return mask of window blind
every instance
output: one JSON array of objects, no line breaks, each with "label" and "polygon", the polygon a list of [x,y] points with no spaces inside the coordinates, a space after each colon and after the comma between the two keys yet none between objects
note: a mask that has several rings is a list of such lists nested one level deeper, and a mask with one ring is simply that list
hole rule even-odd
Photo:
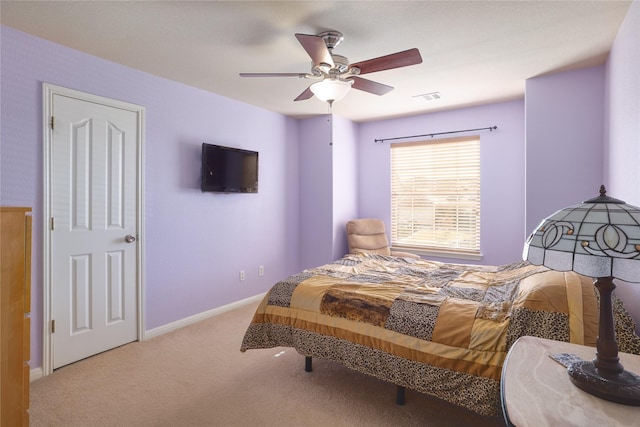
[{"label": "window blind", "polygon": [[392,247],[440,252],[455,254],[480,255],[480,141],[478,136],[391,144],[391,231]]}]

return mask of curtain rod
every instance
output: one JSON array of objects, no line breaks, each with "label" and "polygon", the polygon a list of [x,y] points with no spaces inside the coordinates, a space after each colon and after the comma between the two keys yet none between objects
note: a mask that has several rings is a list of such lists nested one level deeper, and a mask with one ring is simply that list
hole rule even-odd
[{"label": "curtain rod", "polygon": [[451,131],[445,132],[433,133],[418,135],[407,136],[390,138],[375,139],[374,142],[377,143],[382,143],[386,141],[412,138],[423,137],[428,136],[433,138],[436,135],[440,135],[458,133],[474,131],[487,130],[492,131],[497,129],[497,126],[493,126],[491,127],[481,128],[461,130]]}]

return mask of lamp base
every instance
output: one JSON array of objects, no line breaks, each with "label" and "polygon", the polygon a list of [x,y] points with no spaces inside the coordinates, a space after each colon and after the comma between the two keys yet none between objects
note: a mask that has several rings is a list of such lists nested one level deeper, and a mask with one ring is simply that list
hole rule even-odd
[{"label": "lamp base", "polygon": [[603,376],[594,365],[593,362],[585,361],[572,363],[568,368],[568,373],[573,384],[584,391],[600,398],[617,403],[633,406],[640,406],[640,376],[628,371],[624,370],[620,373]]}]

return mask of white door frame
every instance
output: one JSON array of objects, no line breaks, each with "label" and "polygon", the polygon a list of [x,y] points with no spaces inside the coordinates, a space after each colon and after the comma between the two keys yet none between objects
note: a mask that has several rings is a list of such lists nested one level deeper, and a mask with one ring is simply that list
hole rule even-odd
[{"label": "white door frame", "polygon": [[131,111],[137,113],[138,136],[137,159],[137,202],[136,218],[138,233],[136,258],[137,262],[136,282],[137,292],[137,322],[138,326],[137,337],[138,341],[143,341],[145,332],[144,315],[145,299],[144,288],[144,195],[144,107],[125,102],[102,97],[46,83],[43,83],[43,189],[44,196],[43,211],[43,337],[42,365],[43,376],[53,373],[53,361],[51,321],[52,311],[51,267],[50,263],[51,251],[51,171],[51,152],[50,148],[52,140],[51,121],[53,106],[53,96],[57,94],[112,107]]}]

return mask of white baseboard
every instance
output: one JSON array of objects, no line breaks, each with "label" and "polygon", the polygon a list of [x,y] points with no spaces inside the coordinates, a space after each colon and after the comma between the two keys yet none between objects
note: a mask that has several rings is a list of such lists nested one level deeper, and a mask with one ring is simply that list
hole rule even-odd
[{"label": "white baseboard", "polygon": [[142,341],[153,338],[178,329],[223,313],[240,307],[249,304],[260,301],[266,293],[263,293],[258,295],[251,297],[220,307],[197,314],[153,329],[146,331],[141,340]]},{"label": "white baseboard", "polygon": [[[229,311],[243,306],[249,304],[261,301],[264,297],[266,293],[263,293],[258,295],[238,301],[182,319],[144,332],[144,336],[139,340],[142,341],[147,340],[184,327]],[[43,377],[43,371],[42,367],[38,367],[30,369],[30,381],[32,382]]]},{"label": "white baseboard", "polygon": [[30,370],[30,382],[32,382],[43,377],[43,371],[42,367],[38,367]]}]

